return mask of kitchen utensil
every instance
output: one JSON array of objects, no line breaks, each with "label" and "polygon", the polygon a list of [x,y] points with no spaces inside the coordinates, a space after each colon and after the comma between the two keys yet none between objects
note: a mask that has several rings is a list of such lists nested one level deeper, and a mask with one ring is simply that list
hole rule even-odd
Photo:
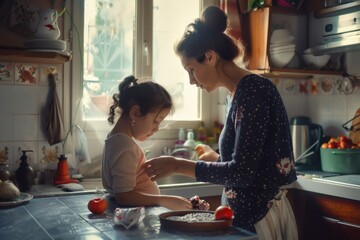
[{"label": "kitchen utensil", "polygon": [[343,174],[360,174],[360,149],[340,149],[320,148],[321,158],[321,167],[322,171]]},{"label": "kitchen utensil", "polygon": [[314,152],[310,152],[310,153],[300,156],[294,160],[296,162],[309,156],[313,154],[314,154]]},{"label": "kitchen utensil", "polygon": [[[295,165],[298,170],[315,170],[320,169],[319,151],[323,134],[323,130],[321,126],[317,124],[311,122],[311,118],[304,116],[299,116],[291,119],[290,122],[290,127],[292,139],[293,147],[294,157],[297,161]],[[312,149],[314,153],[309,155],[305,157],[305,155]]]},{"label": "kitchen utensil", "polygon": [[[351,119],[343,124],[342,126],[345,130],[349,132],[349,138],[353,141],[351,142],[356,143],[360,142],[360,109],[359,107],[355,113],[355,116]],[[351,127],[347,127],[347,124],[351,122],[352,121]]]},{"label": "kitchen utensil", "polygon": [[295,161],[296,162],[301,159],[305,158],[315,153],[313,152],[315,151],[313,151],[309,153],[308,153],[315,145],[319,143],[319,140],[316,141],[316,142],[305,151],[296,158]]},{"label": "kitchen utensil", "polygon": [[55,40],[59,38],[60,34],[61,34],[59,29],[57,20],[59,16],[58,12],[50,8],[41,8],[37,11],[38,17],[38,21],[35,21],[30,24],[30,28],[33,30],[34,34],[34,38],[39,39],[51,39]]}]

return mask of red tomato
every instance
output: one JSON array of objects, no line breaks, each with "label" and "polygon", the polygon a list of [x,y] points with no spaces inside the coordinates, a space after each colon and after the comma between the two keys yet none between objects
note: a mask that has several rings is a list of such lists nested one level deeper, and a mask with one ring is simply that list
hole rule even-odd
[{"label": "red tomato", "polygon": [[341,141],[339,144],[339,145],[341,149],[345,149],[350,147],[347,143],[346,141]]},{"label": "red tomato", "polygon": [[92,213],[96,214],[100,214],[104,212],[107,208],[108,205],[106,199],[102,198],[93,198],[95,199],[91,199],[88,203],[88,208]]},{"label": "red tomato", "polygon": [[338,148],[338,144],[335,142],[329,142],[328,147],[329,148]]},{"label": "red tomato", "polygon": [[233,212],[231,208],[227,206],[219,206],[215,211],[214,216],[215,214],[215,219],[218,220],[229,220],[233,218]]},{"label": "red tomato", "polygon": [[347,137],[345,136],[339,136],[339,138],[338,138],[340,142],[346,142],[347,141]]}]

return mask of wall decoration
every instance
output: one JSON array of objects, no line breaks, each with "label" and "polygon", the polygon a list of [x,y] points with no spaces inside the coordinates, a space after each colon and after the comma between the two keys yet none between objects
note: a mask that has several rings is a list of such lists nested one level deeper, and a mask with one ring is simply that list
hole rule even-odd
[{"label": "wall decoration", "polygon": [[0,83],[13,83],[14,79],[14,65],[12,63],[8,62],[0,62]]},{"label": "wall decoration", "polygon": [[25,154],[29,157],[27,159],[31,167],[33,167],[35,170],[34,166],[36,165],[37,161],[37,154],[36,149],[38,145],[34,142],[16,142],[16,144],[14,144],[14,161],[15,169],[17,169],[21,161],[20,159],[23,154],[22,150],[23,151],[28,150],[32,150],[32,152],[28,152]]},{"label": "wall decoration", "polygon": [[316,79],[311,79],[310,86],[310,93],[314,95],[319,94],[320,83],[319,79],[314,78]]},{"label": "wall decoration", "polygon": [[40,73],[39,84],[44,85],[49,85],[49,78],[48,80],[49,74],[53,74],[56,84],[61,84],[62,80],[62,66],[60,65],[40,65]]},{"label": "wall decoration", "polygon": [[329,78],[325,78],[320,80],[320,89],[323,94],[332,94],[334,92],[335,84],[333,79]]},{"label": "wall decoration", "polygon": [[8,162],[9,156],[8,158],[9,152],[9,148],[6,146],[5,146],[1,148],[0,151],[0,164],[7,164]]},{"label": "wall decoration", "polygon": [[294,94],[298,92],[298,84],[296,80],[294,79],[284,79],[283,84],[283,89],[285,93],[290,94]]},{"label": "wall decoration", "polygon": [[299,85],[299,93],[302,94],[308,94],[309,81],[307,80],[300,80]]},{"label": "wall decoration", "polygon": [[15,83],[18,84],[35,84],[38,82],[39,76],[39,68],[37,64],[16,64],[15,67]]},{"label": "wall decoration", "polygon": [[41,165],[41,169],[55,169],[57,168],[58,158],[63,151],[63,148],[62,143],[57,144],[50,146],[48,142],[44,141],[39,143],[39,162]]},{"label": "wall decoration", "polygon": [[281,90],[281,81],[282,83],[281,79],[277,78],[271,78],[272,83],[276,86],[279,91]]}]

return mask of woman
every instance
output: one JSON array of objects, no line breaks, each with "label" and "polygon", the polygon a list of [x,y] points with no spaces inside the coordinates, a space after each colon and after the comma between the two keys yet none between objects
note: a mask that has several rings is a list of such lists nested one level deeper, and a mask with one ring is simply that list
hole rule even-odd
[{"label": "woman", "polygon": [[204,10],[202,17],[189,24],[184,35],[174,48],[180,58],[183,66],[189,75],[190,83],[210,92],[220,87],[225,87],[229,91],[227,117],[219,140],[220,154],[206,148],[200,158],[205,161],[195,161],[167,156],[151,159],[145,163],[148,175],[154,180],[173,174],[181,174],[195,177],[197,181],[208,182],[224,185],[223,205],[228,204],[234,211],[234,225],[251,231],[256,231],[260,239],[297,239],[296,225],[292,210],[286,197],[286,190],[282,190],[283,186],[290,184],[297,180],[294,164],[294,159],[288,117],[280,95],[270,80],[258,75],[253,74],[235,63],[242,53],[237,43],[224,33],[228,24],[227,15],[217,7],[211,6]]}]

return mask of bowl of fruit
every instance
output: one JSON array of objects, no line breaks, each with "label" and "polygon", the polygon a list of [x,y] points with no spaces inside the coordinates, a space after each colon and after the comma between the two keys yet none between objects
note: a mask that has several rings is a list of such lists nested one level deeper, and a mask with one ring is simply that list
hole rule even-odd
[{"label": "bowl of fruit", "polygon": [[360,142],[355,143],[349,138],[345,136],[340,136],[336,138],[332,137],[328,142],[322,144],[320,149],[321,165],[322,171],[343,174],[360,174]]}]

